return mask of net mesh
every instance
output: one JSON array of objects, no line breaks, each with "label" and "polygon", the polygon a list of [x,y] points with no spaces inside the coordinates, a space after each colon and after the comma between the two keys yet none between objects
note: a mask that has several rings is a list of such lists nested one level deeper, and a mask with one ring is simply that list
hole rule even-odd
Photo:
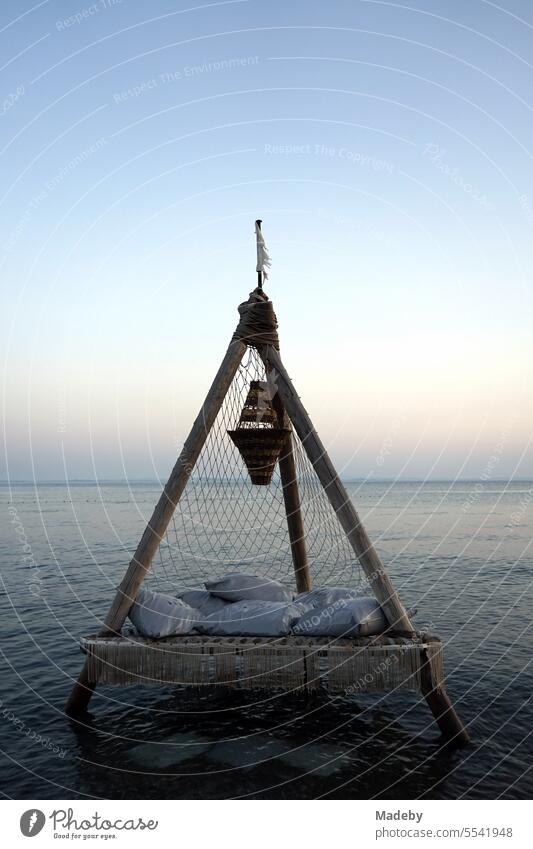
[{"label": "net mesh", "polygon": [[[241,457],[227,432],[236,427],[252,381],[266,381],[264,366],[255,348],[248,347],[174,514],[153,564],[150,579],[161,591],[173,592],[202,587],[204,581],[228,571],[245,571],[274,578],[294,589],[294,573],[282,487],[277,466],[270,486],[257,486],[252,484]],[[340,584],[358,588],[364,585],[362,571],[299,439],[294,432],[293,437],[295,460],[310,571],[314,586]]]}]

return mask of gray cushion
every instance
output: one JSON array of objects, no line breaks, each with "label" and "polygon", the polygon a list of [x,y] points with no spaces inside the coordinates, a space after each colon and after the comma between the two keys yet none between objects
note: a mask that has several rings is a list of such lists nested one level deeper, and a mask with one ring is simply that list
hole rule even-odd
[{"label": "gray cushion", "polygon": [[294,597],[296,602],[305,604],[315,608],[328,606],[343,598],[348,599],[352,599],[362,595],[361,591],[355,590],[347,587],[335,586],[323,586],[300,594]]},{"label": "gray cushion", "polygon": [[201,612],[202,616],[207,616],[224,608],[229,603],[205,590],[191,590],[181,593],[178,597],[185,603]]},{"label": "gray cushion", "polygon": [[197,629],[202,633],[210,635],[237,636],[281,636],[289,634],[292,626],[302,614],[302,608],[292,603],[284,603],[264,601],[243,601],[227,605],[223,610],[213,613],[197,624]]},{"label": "gray cushion", "polygon": [[286,602],[292,601],[292,593],[280,583],[267,577],[235,572],[226,574],[220,578],[205,582],[205,587],[211,594],[230,602],[249,601],[255,600],[259,601]]},{"label": "gray cushion", "polygon": [[304,614],[293,627],[293,633],[302,636],[318,636],[347,637],[368,636],[380,633],[387,628],[387,620],[376,598],[363,596],[355,599],[339,599],[330,605],[313,609]]},{"label": "gray cushion", "polygon": [[175,597],[145,589],[140,589],[128,615],[131,621],[140,635],[149,638],[159,638],[190,633],[202,617],[201,613]]}]

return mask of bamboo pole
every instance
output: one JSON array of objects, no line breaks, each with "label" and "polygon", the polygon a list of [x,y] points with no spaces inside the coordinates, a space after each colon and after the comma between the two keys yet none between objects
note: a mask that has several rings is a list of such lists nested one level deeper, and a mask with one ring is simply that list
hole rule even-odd
[{"label": "bamboo pole", "polygon": [[303,521],[293,445],[292,426],[269,370],[269,365],[266,355],[267,346],[262,346],[257,349],[264,365],[273,407],[276,413],[279,427],[283,427],[289,430],[279,458],[279,465],[286,516],[297,590],[299,593],[311,591],[312,585],[312,580],[309,568],[304,526]]},{"label": "bamboo pole", "polygon": [[[205,400],[140,541],[107,615],[100,636],[119,633],[140,587],[184,489],[241,361],[246,348],[242,341],[233,339],[230,344]],[[72,690],[65,709],[67,714],[73,715],[86,709],[96,684],[88,680],[87,669],[85,664]]]},{"label": "bamboo pole", "polygon": [[406,611],[385,570],[379,556],[374,548],[348,495],[334,468],[323,444],[318,436],[283,364],[279,353],[272,345],[263,351],[274,383],[305,450],[320,480],[328,498],[339,520],[375,594],[384,611],[390,626],[396,631],[413,633],[414,629]]},{"label": "bamboo pole", "polygon": [[312,582],[308,562],[305,534],[301,510],[301,506],[294,454],[292,432],[288,432],[279,460],[280,473],[292,556],[295,574],[297,593],[310,591],[312,587]]}]

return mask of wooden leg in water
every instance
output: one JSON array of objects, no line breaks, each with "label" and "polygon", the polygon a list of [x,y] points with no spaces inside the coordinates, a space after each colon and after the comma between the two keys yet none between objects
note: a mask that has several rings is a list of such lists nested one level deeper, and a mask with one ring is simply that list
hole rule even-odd
[{"label": "wooden leg in water", "polygon": [[466,730],[458,716],[445,689],[441,688],[424,694],[426,700],[444,737],[451,743],[458,746],[464,746],[470,742],[470,738]]},{"label": "wooden leg in water", "polygon": [[87,671],[87,662],[85,662],[78,678],[70,694],[65,707],[65,713],[69,716],[74,717],[81,714],[86,711],[96,686],[96,682],[90,682]]},{"label": "wooden leg in water", "polygon": [[447,693],[443,683],[435,683],[431,673],[431,667],[429,661],[421,668],[421,690],[443,736],[452,744],[458,746],[464,746],[470,742],[470,737],[455,710]]}]

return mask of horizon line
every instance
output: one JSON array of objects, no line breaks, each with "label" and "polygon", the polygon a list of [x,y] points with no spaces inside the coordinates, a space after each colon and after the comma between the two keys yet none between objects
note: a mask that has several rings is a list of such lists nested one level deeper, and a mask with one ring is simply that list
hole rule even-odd
[{"label": "horizon line", "polygon": [[[339,476],[340,480],[346,483],[478,483],[490,483],[533,482],[533,477],[524,477],[518,476],[510,478],[495,478],[483,481],[479,478],[467,477],[463,478],[441,477],[430,478],[414,477],[398,477],[368,478],[361,476],[355,476],[347,477]],[[88,485],[111,484],[119,485],[138,484],[148,484],[161,486],[165,484],[166,480],[154,478],[70,478],[68,479],[42,479],[38,480],[30,479],[0,479],[0,486],[33,485],[41,486],[45,485],[78,484]]]}]

